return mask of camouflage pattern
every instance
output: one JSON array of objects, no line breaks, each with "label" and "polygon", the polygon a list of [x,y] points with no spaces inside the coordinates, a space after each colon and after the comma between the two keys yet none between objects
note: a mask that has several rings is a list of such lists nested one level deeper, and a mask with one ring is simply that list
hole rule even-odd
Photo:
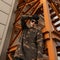
[{"label": "camouflage pattern", "polygon": [[38,30],[34,28],[29,28],[31,29],[25,29],[23,32],[21,37],[20,38],[18,47],[15,53],[14,57],[18,57],[23,59],[24,60],[40,60],[41,59],[42,60],[43,56],[43,45],[42,47],[43,43],[43,37],[41,31]]}]

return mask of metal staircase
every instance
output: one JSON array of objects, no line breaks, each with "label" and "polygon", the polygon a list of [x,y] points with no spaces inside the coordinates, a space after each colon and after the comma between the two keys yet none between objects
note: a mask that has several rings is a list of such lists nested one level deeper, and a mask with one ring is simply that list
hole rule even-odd
[{"label": "metal staircase", "polygon": [[[7,60],[13,60],[13,56],[17,48],[17,46],[16,42],[21,35],[22,31],[22,28],[20,24],[20,20],[22,15],[32,15],[36,14],[41,15],[40,18],[41,20],[40,22],[42,23],[38,25],[43,27],[44,25],[44,28],[42,30],[44,38],[44,47],[45,45],[44,54],[46,54],[49,58],[49,60],[57,60],[57,52],[59,52],[60,50],[60,46],[57,46],[56,42],[60,42],[60,29],[58,31],[59,26],[60,27],[60,23],[56,23],[59,21],[60,21],[60,10],[59,9],[60,5],[57,3],[56,3],[52,0],[44,0],[46,1],[42,0],[25,0],[27,1],[23,0],[19,0],[18,2],[17,9],[15,13],[16,13],[16,16],[15,21],[13,25],[13,29],[12,32],[9,46],[7,54]],[[27,21],[28,23],[30,22],[28,21]],[[42,20],[41,18],[41,17],[42,16]]]}]

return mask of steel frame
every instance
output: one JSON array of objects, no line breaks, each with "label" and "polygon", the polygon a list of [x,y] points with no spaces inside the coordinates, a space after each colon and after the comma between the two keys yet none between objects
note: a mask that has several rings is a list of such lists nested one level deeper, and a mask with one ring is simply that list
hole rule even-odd
[{"label": "steel frame", "polygon": [[[49,0],[32,0],[31,2],[30,0],[27,0],[27,2],[23,4],[22,5],[18,4],[18,7],[16,12],[16,19],[15,19],[15,22],[14,21],[13,30],[12,30],[12,35],[11,35],[10,44],[9,44],[8,52],[7,52],[8,57],[10,60],[13,60],[13,58],[11,57],[12,55],[10,54],[17,49],[17,45],[14,46],[12,46],[17,39],[17,38],[21,36],[21,33],[22,33],[22,28],[20,24],[17,23],[19,22],[22,15],[28,14],[27,13],[30,13],[29,15],[34,15],[40,6],[41,7],[43,5],[44,21],[45,21],[45,27],[42,29],[42,31],[44,35],[44,39],[46,44],[46,47],[48,49],[48,56],[49,56],[49,60],[59,60],[57,59],[57,49],[56,49],[56,42],[55,39],[57,39],[57,41],[59,41],[60,42],[60,38],[59,39],[60,31],[59,32],[55,28],[51,20],[51,17],[50,17],[49,5],[48,5],[48,2],[49,2],[50,6],[55,12],[57,16],[59,17],[60,20],[60,16],[58,11],[57,8],[56,8],[55,3],[51,0],[49,1]],[[26,12],[23,12],[24,9],[28,5],[32,6]],[[19,1],[18,3],[22,3]],[[36,3],[32,5],[32,3]],[[34,8],[34,10],[32,10]],[[32,13],[30,13],[32,11]],[[19,10],[19,9],[21,9]],[[21,10],[21,11],[20,10]],[[53,28],[52,27],[53,27]],[[54,29],[53,29],[54,28]],[[58,50],[59,50],[59,49]]]}]

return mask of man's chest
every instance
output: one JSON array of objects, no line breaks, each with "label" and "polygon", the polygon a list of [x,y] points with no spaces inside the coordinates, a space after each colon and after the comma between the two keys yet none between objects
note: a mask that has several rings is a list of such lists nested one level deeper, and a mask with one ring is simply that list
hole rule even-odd
[{"label": "man's chest", "polygon": [[36,36],[36,31],[32,29],[28,29],[30,30],[25,30],[23,33],[23,37],[30,38],[32,38]]}]

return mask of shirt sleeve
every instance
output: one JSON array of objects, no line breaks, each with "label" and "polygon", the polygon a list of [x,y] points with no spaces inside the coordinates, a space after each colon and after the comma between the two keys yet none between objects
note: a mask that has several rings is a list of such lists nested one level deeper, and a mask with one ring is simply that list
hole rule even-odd
[{"label": "shirt sleeve", "polygon": [[37,35],[37,41],[38,51],[37,54],[38,52],[37,58],[42,58],[43,56],[43,36],[42,32],[38,30]]}]

